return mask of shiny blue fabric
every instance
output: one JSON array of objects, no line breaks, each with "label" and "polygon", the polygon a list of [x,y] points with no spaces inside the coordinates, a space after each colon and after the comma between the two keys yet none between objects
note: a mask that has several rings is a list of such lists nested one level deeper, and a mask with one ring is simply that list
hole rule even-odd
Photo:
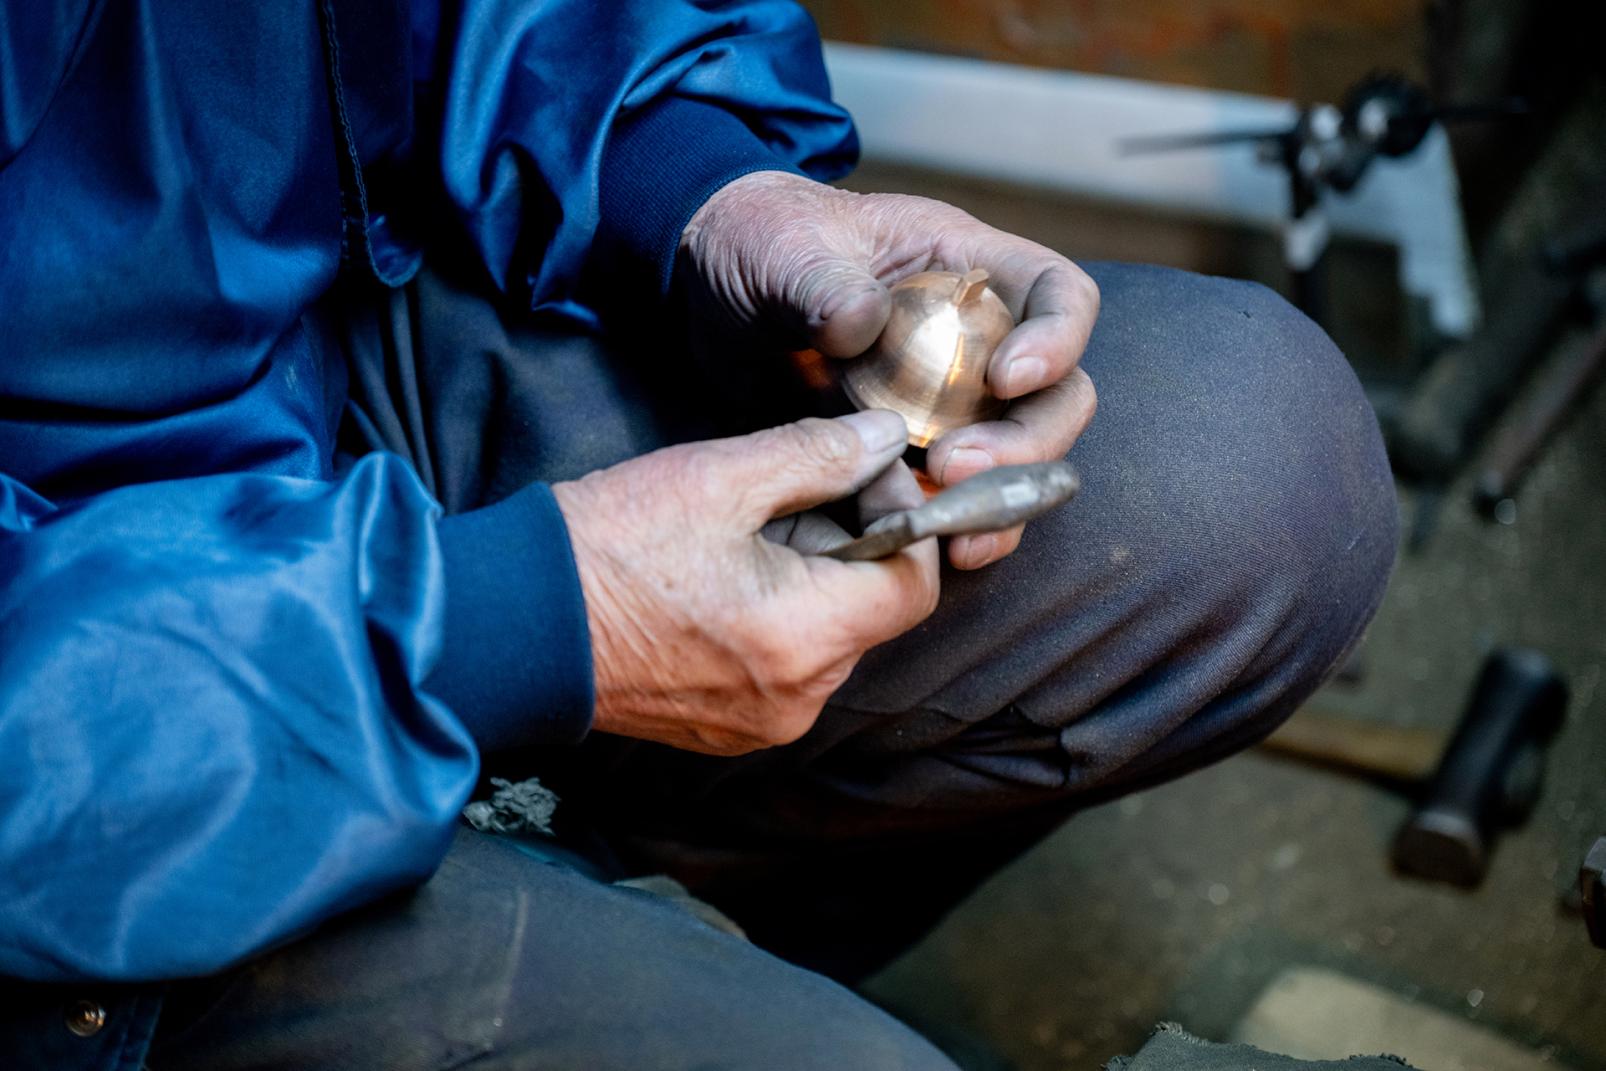
[{"label": "shiny blue fabric", "polygon": [[[707,162],[720,167],[718,181],[757,167],[793,167],[824,178],[842,175],[856,159],[857,142],[847,115],[830,103],[814,27],[800,7],[773,0],[708,4],[671,0],[649,4],[587,0],[524,0],[467,5],[447,47],[453,76],[445,86],[440,154],[446,191],[468,226],[483,260],[504,290],[528,289],[535,307],[583,317],[582,270],[600,229],[628,230],[621,243],[652,227],[623,208],[604,221],[600,205],[609,191],[628,186],[619,199],[639,206],[658,189],[681,202],[686,221],[704,197],[686,191],[697,179],[683,171]],[[631,123],[664,103],[710,105],[719,114],[702,122],[676,124],[677,144],[641,158],[632,153]],[[731,116],[768,150],[757,155],[714,124]],[[527,263],[520,258],[520,244],[531,240],[546,249],[539,261]],[[672,247],[640,251],[662,264],[669,262]],[[528,196],[531,172],[541,176],[544,195]],[[659,242],[678,240],[679,225]]]},{"label": "shiny blue fabric", "polygon": [[[44,981],[160,979],[212,971],[301,933],[330,915],[426,877],[440,859],[478,768],[471,710],[449,709],[430,688],[451,614],[448,525],[410,467],[384,454],[338,472],[332,442],[345,400],[344,369],[308,310],[328,292],[343,261],[395,282],[443,219],[454,220],[498,284],[539,308],[586,319],[585,279],[617,270],[666,279],[678,228],[716,184],[760,166],[838,173],[853,156],[852,127],[829,102],[809,20],[784,0],[723,4],[466,1],[444,16],[423,4],[299,0],[243,5],[204,0],[0,1],[0,975]],[[584,610],[558,516],[548,497],[497,515],[527,527],[499,534],[533,573],[506,577],[541,595],[507,630],[550,630],[552,650],[584,649]],[[591,666],[581,659],[527,697],[535,725],[554,696],[589,695]],[[675,159],[647,166],[664,142],[654,118],[681,117]],[[496,553],[499,531],[481,523],[471,545]],[[341,61],[332,85],[325,56],[334,39]],[[610,220],[604,204],[640,208]],[[496,674],[494,650],[473,673]]]},{"label": "shiny blue fabric", "polygon": [[338,484],[249,474],[136,485],[57,509],[7,481],[0,521],[0,750],[6,765],[0,793],[0,971],[25,977],[130,979],[197,975],[394,887],[426,878],[449,843],[451,822],[477,776],[472,743],[446,709],[418,689],[438,645],[442,594],[432,506],[397,458],[371,454]]}]

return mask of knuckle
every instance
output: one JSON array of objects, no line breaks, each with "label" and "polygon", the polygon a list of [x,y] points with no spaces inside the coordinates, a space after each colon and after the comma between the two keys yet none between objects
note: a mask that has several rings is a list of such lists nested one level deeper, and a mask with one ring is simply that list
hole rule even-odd
[{"label": "knuckle", "polygon": [[1098,285],[1086,272],[1073,262],[1062,258],[1055,268],[1051,270],[1055,285],[1067,296],[1069,311],[1095,318],[1100,308],[1101,297]]},{"label": "knuckle", "polygon": [[662,487],[690,513],[706,512],[710,504],[722,501],[734,491],[724,465],[713,463],[718,446],[709,443],[706,452],[687,453],[680,463],[668,468],[663,474]]},{"label": "knuckle", "polygon": [[1101,291],[1095,280],[1082,269],[1072,264],[1074,284],[1082,303],[1087,307],[1089,311],[1096,314],[1101,304]]},{"label": "knuckle", "polygon": [[694,750],[707,754],[723,757],[735,757],[750,753],[767,745],[763,737],[756,737],[750,732],[732,732],[725,730],[713,730],[693,727],[691,736],[695,742]]},{"label": "knuckle", "polygon": [[912,556],[904,560],[901,577],[884,618],[900,633],[926,619],[936,610],[940,596],[940,582],[935,553],[928,555]]},{"label": "knuckle", "polygon": [[923,621],[936,611],[940,598],[940,583],[935,569],[920,569],[918,591],[915,599],[916,621]]},{"label": "knuckle", "polygon": [[760,628],[751,637],[752,649],[750,661],[765,690],[786,690],[795,688],[807,682],[818,669],[817,658],[786,631],[770,628]]},{"label": "knuckle", "polygon": [[765,739],[768,746],[781,746],[795,742],[807,733],[816,721],[823,706],[823,700],[804,699],[800,697],[781,705],[776,712],[776,716],[768,720],[765,729]]},{"label": "knuckle", "polygon": [[781,428],[793,460],[812,468],[832,470],[850,467],[856,463],[860,447],[856,436],[836,422],[819,418],[807,418]]},{"label": "knuckle", "polygon": [[1083,370],[1078,368],[1070,379],[1078,412],[1090,418],[1096,411],[1098,406],[1098,391],[1090,376]]},{"label": "knuckle", "polygon": [[739,440],[714,440],[691,445],[680,463],[663,472],[659,481],[640,489],[644,495],[664,495],[676,502],[682,516],[700,521],[712,518],[736,518],[765,511],[768,500],[767,475],[774,466],[755,456],[764,454],[764,447]]},{"label": "knuckle", "polygon": [[921,225],[935,219],[940,219],[952,225],[969,225],[978,223],[975,217],[961,209],[944,201],[911,194],[885,194],[885,203],[898,223],[911,226]]}]

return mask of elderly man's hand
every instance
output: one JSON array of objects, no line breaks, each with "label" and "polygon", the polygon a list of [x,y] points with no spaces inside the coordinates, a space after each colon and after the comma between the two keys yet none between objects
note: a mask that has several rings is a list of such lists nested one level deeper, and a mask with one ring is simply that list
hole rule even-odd
[{"label": "elderly man's hand", "polygon": [[[818,547],[824,521],[813,515],[777,526],[769,521],[857,493],[864,519],[921,503],[914,477],[898,460],[907,430],[897,414],[872,410],[833,420],[812,419],[746,436],[667,448],[553,487],[571,536],[588,610],[596,677],[595,729],[727,756],[792,741],[804,733],[865,650],[912,627],[935,608],[939,586],[935,542],[928,539],[882,561],[846,563],[805,553]],[[784,529],[789,545],[774,541]]]},{"label": "elderly man's hand", "polygon": [[[701,315],[789,348],[813,347],[829,357],[850,358],[865,352],[883,330],[890,312],[889,285],[923,270],[989,270],[990,283],[1020,323],[996,350],[987,371],[987,383],[997,396],[1013,400],[1001,420],[976,424],[944,434],[928,450],[928,474],[945,486],[993,466],[1062,458],[1092,417],[1096,399],[1091,381],[1077,366],[1098,311],[1098,291],[1092,280],[1069,260],[1044,247],[986,225],[950,205],[913,196],[850,193],[783,172],[758,172],[741,177],[721,189],[697,212],[682,237],[682,259],[692,278],[691,297]],[[959,568],[976,568],[1009,554],[1019,542],[1020,529],[953,539],[949,559]]]}]

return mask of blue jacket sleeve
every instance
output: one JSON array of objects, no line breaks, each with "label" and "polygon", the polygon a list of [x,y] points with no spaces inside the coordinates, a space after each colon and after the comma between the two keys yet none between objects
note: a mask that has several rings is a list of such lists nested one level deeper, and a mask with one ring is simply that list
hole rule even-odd
[{"label": "blue jacket sleeve", "polygon": [[432,78],[442,94],[440,160],[445,190],[494,280],[507,292],[527,294],[534,308],[585,317],[587,282],[602,276],[610,287],[666,289],[681,231],[696,209],[720,186],[750,171],[781,168],[828,180],[844,174],[857,159],[857,139],[847,114],[832,103],[816,31],[807,13],[789,0],[471,0],[442,30],[444,68]]},{"label": "blue jacket sleeve", "polygon": [[[473,575],[462,586],[466,622],[453,626],[445,575],[454,558],[474,560],[501,522],[536,525],[527,538],[566,541],[548,491],[537,486],[491,513],[444,520],[404,462],[372,454],[337,482],[231,474],[135,485],[60,508],[0,476],[0,975],[39,980],[150,980],[208,973],[296,935],[335,913],[426,878],[440,861],[478,771],[472,733],[432,691],[450,691],[466,707],[486,705],[462,680],[428,681],[442,646],[479,647],[469,677],[489,675],[484,643],[496,643]],[[572,638],[511,677],[539,678],[563,660],[589,678],[583,615],[572,568],[509,577],[502,566],[500,587],[555,603],[546,627],[501,630]]]}]

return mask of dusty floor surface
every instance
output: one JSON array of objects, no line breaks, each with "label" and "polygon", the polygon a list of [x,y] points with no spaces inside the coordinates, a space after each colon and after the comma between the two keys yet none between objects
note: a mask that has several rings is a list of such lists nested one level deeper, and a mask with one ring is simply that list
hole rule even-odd
[{"label": "dusty floor surface", "polygon": [[1606,953],[1588,945],[1581,919],[1561,906],[1586,847],[1606,829],[1606,388],[1598,387],[1527,482],[1514,525],[1491,524],[1473,514],[1464,480],[1446,496],[1435,535],[1422,554],[1403,557],[1364,651],[1365,678],[1357,685],[1328,687],[1316,700],[1326,710],[1395,724],[1449,726],[1458,718],[1484,653],[1497,642],[1529,645],[1546,653],[1567,676],[1573,693],[1567,726],[1552,752],[1543,800],[1530,826],[1500,842],[1487,882],[1471,894],[1395,876],[1386,851],[1408,803],[1378,787],[1258,753],[1248,753],[1173,784],[1085,813],[995,878],[914,950],[870,982],[869,992],[892,1005],[975,1032],[1026,1071],[1096,1068],[1113,1055],[1135,1051],[1157,1020],[1176,1019],[1203,1036],[1223,1038],[1265,985],[1288,965],[1325,965],[1494,1028],[1578,1071],[1606,1068]]}]

